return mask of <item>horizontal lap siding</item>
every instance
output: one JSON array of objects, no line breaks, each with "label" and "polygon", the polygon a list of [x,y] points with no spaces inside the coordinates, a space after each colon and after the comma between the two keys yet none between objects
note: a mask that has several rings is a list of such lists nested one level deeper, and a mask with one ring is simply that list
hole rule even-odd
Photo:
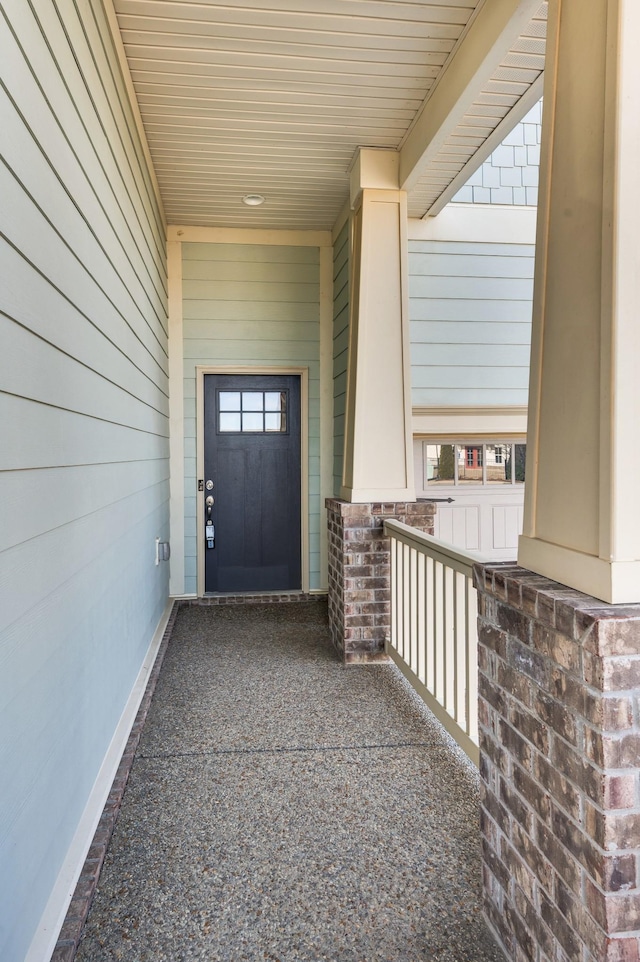
[{"label": "horizontal lap siding", "polygon": [[533,245],[410,241],[409,248],[412,391],[413,406],[424,407],[497,405],[526,405],[528,390],[534,251]]},{"label": "horizontal lap siding", "polygon": [[319,333],[319,252],[317,248],[255,245],[184,243],[183,248],[183,323],[185,436],[185,592],[197,592],[196,465],[196,366],[308,367],[309,371],[309,480],[310,588],[320,587],[320,446]]},{"label": "horizontal lap siding", "polygon": [[166,602],[168,566],[155,566],[154,538],[168,536],[168,411],[166,282],[164,228],[101,3],[96,0],[77,6],[70,0],[44,0],[33,7],[22,0],[6,0],[0,18],[5,88],[0,93],[4,158],[0,168],[4,236],[0,244],[0,271],[3,281],[0,305],[0,595],[0,763],[5,789],[0,795],[0,959],[15,962],[24,958]]},{"label": "horizontal lap siding", "polygon": [[349,221],[347,221],[340,232],[334,246],[333,368],[334,397],[334,496],[339,496],[342,483],[345,423],[347,365],[348,359],[349,317]]}]

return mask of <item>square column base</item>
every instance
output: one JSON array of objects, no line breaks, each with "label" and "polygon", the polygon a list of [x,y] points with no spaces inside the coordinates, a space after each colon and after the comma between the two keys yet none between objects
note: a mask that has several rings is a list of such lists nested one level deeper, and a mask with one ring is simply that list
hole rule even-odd
[{"label": "square column base", "polygon": [[578,962],[640,962],[640,724],[640,605],[613,606],[516,565],[476,565],[475,577],[479,595],[479,712],[484,904],[486,916],[510,959],[549,962],[561,959]]},{"label": "square column base", "polygon": [[383,536],[383,522],[390,517],[433,535],[435,504],[428,502],[384,502],[352,503],[329,497],[326,502],[328,520],[329,552],[328,593],[331,640],[345,663],[388,660],[383,647],[390,630],[390,554],[389,539]]}]

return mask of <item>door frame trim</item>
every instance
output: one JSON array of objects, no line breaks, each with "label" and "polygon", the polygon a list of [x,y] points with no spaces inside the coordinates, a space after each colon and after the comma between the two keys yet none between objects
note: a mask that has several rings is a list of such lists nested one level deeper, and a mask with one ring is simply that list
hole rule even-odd
[{"label": "door frame trim", "polygon": [[[309,402],[308,393],[309,367],[240,366],[236,365],[196,365],[196,481],[204,476],[204,375],[226,374],[249,375],[300,376],[300,406],[301,410],[300,439],[301,479],[301,591],[309,592],[310,574],[309,543]],[[204,540],[197,532],[204,532],[204,500],[196,489],[196,542],[197,564],[197,597],[203,597],[205,593],[205,563]]]}]

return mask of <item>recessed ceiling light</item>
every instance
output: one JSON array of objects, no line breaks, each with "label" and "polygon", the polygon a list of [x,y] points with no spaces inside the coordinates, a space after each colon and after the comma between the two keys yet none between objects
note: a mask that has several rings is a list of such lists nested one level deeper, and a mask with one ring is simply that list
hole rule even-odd
[{"label": "recessed ceiling light", "polygon": [[262,205],[265,201],[265,197],[260,194],[254,193],[243,195],[242,201],[245,205],[255,207]]}]

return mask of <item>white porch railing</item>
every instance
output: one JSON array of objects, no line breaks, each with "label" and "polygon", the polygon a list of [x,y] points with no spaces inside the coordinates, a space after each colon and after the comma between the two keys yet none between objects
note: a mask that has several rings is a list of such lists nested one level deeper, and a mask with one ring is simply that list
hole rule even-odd
[{"label": "white porch railing", "polygon": [[460,550],[400,522],[388,519],[384,525],[385,535],[390,538],[391,558],[391,633],[386,645],[387,652],[429,707],[474,762],[478,764],[477,696],[478,692],[477,651],[477,593],[472,582],[472,567],[475,562],[484,560],[480,555]]}]

